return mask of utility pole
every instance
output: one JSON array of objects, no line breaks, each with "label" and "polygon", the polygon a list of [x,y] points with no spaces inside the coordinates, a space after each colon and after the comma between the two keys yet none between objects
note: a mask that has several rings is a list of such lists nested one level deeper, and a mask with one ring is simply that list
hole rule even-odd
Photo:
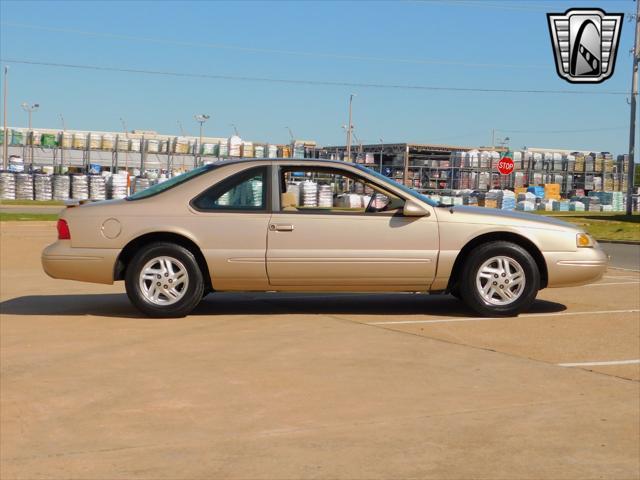
[{"label": "utility pole", "polygon": [[180,120],[177,121],[177,122],[181,136],[185,137],[185,132],[183,128],[182,124]]},{"label": "utility pole", "polygon": [[[58,114],[61,120],[63,132],[62,130],[62,136],[60,139],[60,148],[61,160],[60,165],[61,169],[64,164],[65,158],[65,149],[63,144],[64,138],[66,131],[66,126],[64,118],[62,114]],[[62,171],[59,172],[62,173]]]},{"label": "utility pole", "polygon": [[38,103],[32,104],[26,102],[22,102],[21,106],[28,114],[28,129],[27,138],[30,139],[29,146],[30,144],[29,153],[29,163],[32,168],[33,164],[34,152],[33,145],[34,141],[33,137],[32,126],[32,113],[38,109],[39,105]]},{"label": "utility pole", "polygon": [[347,161],[351,162],[351,141],[353,125],[352,122],[352,101],[355,94],[350,94],[349,103],[349,119],[347,129],[347,148],[346,152],[348,160]]},{"label": "utility pole", "polygon": [[636,115],[636,107],[638,92],[638,62],[640,54],[640,49],[638,44],[640,25],[640,0],[636,0],[635,29],[635,38],[633,50],[633,58],[632,81],[630,107],[630,124],[628,169],[627,174],[627,194],[626,215],[632,215],[632,205],[635,169],[635,159],[634,161],[635,145]]},{"label": "utility pole", "polygon": [[383,157],[384,146],[384,142],[383,138],[381,138],[379,139],[380,143],[380,150],[379,169],[379,173],[383,174],[382,173]]},{"label": "utility pole", "polygon": [[238,130],[235,124],[230,124],[230,125],[233,129],[236,136],[240,137]]},{"label": "utility pole", "polygon": [[4,69],[3,108],[3,126],[4,130],[3,145],[3,167],[5,170],[8,169],[8,145],[9,141],[8,136],[7,113],[8,84],[8,73],[9,67],[5,65]]},{"label": "utility pole", "polygon": [[199,135],[199,142],[198,146],[199,154],[197,157],[198,158],[200,163],[202,162],[202,146],[203,130],[203,126],[206,121],[210,118],[210,115],[204,114],[196,114],[195,116],[194,114],[194,119],[200,124]]},{"label": "utility pole", "polygon": [[[121,116],[120,119],[125,139],[128,143],[128,137],[127,126],[125,121]],[[126,150],[125,151],[125,170],[127,174],[127,188],[129,187],[129,183],[128,162],[128,154]]]}]

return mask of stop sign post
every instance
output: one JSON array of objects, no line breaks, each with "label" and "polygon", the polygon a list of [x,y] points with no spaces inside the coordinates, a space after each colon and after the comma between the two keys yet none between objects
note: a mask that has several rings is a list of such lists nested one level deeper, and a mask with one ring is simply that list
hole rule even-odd
[{"label": "stop sign post", "polygon": [[499,160],[497,167],[500,174],[504,175],[508,175],[512,173],[515,165],[513,160],[510,156],[506,155]]}]

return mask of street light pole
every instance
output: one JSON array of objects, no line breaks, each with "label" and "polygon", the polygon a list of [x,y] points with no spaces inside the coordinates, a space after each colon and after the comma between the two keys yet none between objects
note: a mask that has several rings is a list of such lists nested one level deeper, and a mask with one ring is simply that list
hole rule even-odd
[{"label": "street light pole", "polygon": [[9,67],[5,65],[4,69],[3,102],[3,126],[4,130],[3,145],[3,167],[5,170],[8,169],[8,136],[7,113],[8,84],[8,71]]},{"label": "street light pole", "polygon": [[290,127],[286,126],[285,128],[288,130],[292,144],[294,143],[295,138],[292,131]]},{"label": "street light pole", "polygon": [[347,161],[351,162],[351,142],[353,125],[352,122],[352,101],[355,94],[350,94],[349,103],[349,119],[347,129],[347,149],[346,151],[348,160]]},{"label": "street light pole", "polygon": [[210,118],[210,115],[204,114],[196,114],[198,115],[194,115],[194,119],[200,124],[199,137],[199,145],[198,143],[199,154],[197,158],[199,158],[199,162],[202,162],[202,146],[203,130],[203,126],[206,121]]},{"label": "street light pole", "polygon": [[630,107],[630,123],[629,146],[629,153],[627,177],[626,208],[626,214],[631,216],[632,212],[633,189],[634,185],[635,165],[634,155],[635,151],[636,110],[638,91],[638,63],[640,55],[640,49],[638,44],[640,33],[640,0],[636,0],[635,29],[635,38],[633,50],[633,58],[632,81]]},{"label": "street light pole", "polygon": [[32,113],[38,109],[39,105],[38,103],[32,104],[26,102],[22,102],[21,106],[28,114],[28,130],[27,134],[30,139],[29,157],[30,155],[29,163],[32,168],[34,155],[33,154],[33,142],[34,142],[32,130]]}]

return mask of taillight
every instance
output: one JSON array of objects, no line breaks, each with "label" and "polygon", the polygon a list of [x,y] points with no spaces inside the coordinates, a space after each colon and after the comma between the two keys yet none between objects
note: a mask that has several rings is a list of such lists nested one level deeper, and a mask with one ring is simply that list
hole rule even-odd
[{"label": "taillight", "polygon": [[70,240],[70,232],[68,224],[65,219],[58,219],[57,223],[58,239],[61,240]]}]

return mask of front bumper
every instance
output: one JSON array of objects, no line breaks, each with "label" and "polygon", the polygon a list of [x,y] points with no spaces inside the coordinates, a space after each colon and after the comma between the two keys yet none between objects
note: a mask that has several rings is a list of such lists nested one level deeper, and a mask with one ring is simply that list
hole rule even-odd
[{"label": "front bumper", "polygon": [[64,279],[96,283],[112,284],[114,280],[114,267],[120,250],[114,249],[102,249],[72,248],[70,240],[60,240],[46,247],[41,256],[42,265],[46,274],[55,279]]},{"label": "front bumper", "polygon": [[593,248],[579,248],[574,252],[547,252],[542,255],[544,255],[548,273],[548,287],[555,287],[578,286],[594,282],[600,279],[606,270],[608,265],[608,256],[597,246]]}]

